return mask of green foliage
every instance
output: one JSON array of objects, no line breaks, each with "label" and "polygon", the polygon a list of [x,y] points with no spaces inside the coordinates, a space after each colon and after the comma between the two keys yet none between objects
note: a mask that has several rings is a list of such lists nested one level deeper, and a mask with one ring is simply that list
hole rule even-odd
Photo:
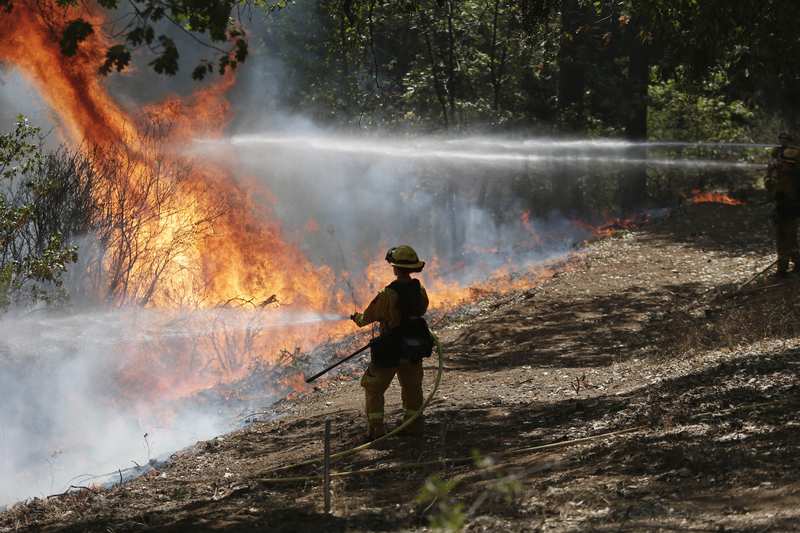
[{"label": "green foliage", "polygon": [[[105,50],[105,60],[99,70],[103,74],[109,74],[112,70],[121,71],[130,66],[132,49],[144,47],[155,53],[155,58],[149,64],[157,73],[172,75],[178,73],[180,53],[174,40],[157,29],[160,23],[167,21],[180,28],[212,52],[212,59],[203,59],[193,73],[194,79],[202,79],[206,74],[217,70],[222,74],[227,70],[245,62],[248,55],[248,41],[240,23],[230,17],[236,8],[247,1],[241,0],[135,0],[133,12],[123,16],[120,35],[125,42],[112,45]],[[74,16],[75,10],[80,8],[81,3],[75,0],[57,0],[58,11],[50,10],[45,3],[33,2],[57,34],[61,52],[66,57],[72,57],[95,31],[94,25],[83,18]],[[119,0],[100,0],[99,6],[113,12],[119,8]],[[14,9],[11,0],[0,0],[0,7],[10,13]],[[280,2],[275,4],[254,4],[267,10],[277,9],[286,3]]]},{"label": "green foliage", "polygon": [[725,69],[733,85],[752,88],[762,76],[770,73],[787,75],[797,80],[798,74],[790,58],[795,57],[800,47],[790,5],[780,0],[745,0],[734,2],[719,0],[689,0],[638,2],[627,0],[626,4],[639,20],[638,29],[640,38],[666,50],[660,65],[660,73],[663,78],[680,76],[686,87],[702,91],[702,84],[712,78],[719,68]]},{"label": "green foliage", "polygon": [[[466,524],[469,517],[475,514],[486,499],[493,495],[499,495],[507,504],[512,505],[516,497],[525,491],[516,474],[507,475],[499,471],[494,473],[494,479],[487,483],[486,488],[467,509],[465,503],[454,500],[450,495],[460,482],[456,480],[446,481],[435,475],[426,480],[415,500],[419,505],[426,505],[428,509],[433,509],[429,517],[432,531],[441,532],[457,532]],[[488,477],[488,470],[494,466],[494,461],[489,457],[481,456],[479,450],[472,450],[475,467],[483,472],[484,477]]]},{"label": "green foliage", "polygon": [[748,138],[745,124],[755,115],[743,102],[736,100],[728,102],[722,96],[720,88],[724,83],[724,78],[718,74],[714,79],[704,84],[703,94],[685,92],[678,84],[674,78],[653,84],[649,90],[650,110],[648,117],[649,139],[659,141],[734,142],[746,142]]},{"label": "green foliage", "polygon": [[62,54],[67,57],[75,56],[79,44],[95,32],[92,25],[81,18],[79,18],[69,22],[67,26],[63,31],[61,40],[59,42]]},{"label": "green foliage", "polygon": [[14,131],[0,136],[0,176],[9,182],[0,195],[0,283],[0,308],[6,310],[13,304],[31,304],[37,301],[44,301],[53,304],[63,301],[65,295],[61,289],[61,276],[66,270],[69,263],[77,261],[77,247],[63,247],[61,234],[57,232],[51,233],[39,248],[26,245],[31,226],[37,222],[33,203],[18,204],[9,201],[9,193],[22,187],[35,197],[45,197],[52,193],[54,186],[53,180],[43,172],[45,160],[37,145],[29,142],[38,136],[40,129],[30,125],[26,118],[19,116]]},{"label": "green foliage", "polygon": [[290,89],[278,93],[279,108],[302,114],[321,123],[340,126],[355,123],[363,129],[380,127],[397,133],[435,131],[498,131],[516,127],[555,113],[547,95],[553,82],[548,67],[552,66],[557,48],[552,25],[548,25],[532,39],[520,34],[518,15],[513,5],[503,1],[475,0],[447,4],[431,0],[421,0],[412,4],[379,4],[351,3],[352,20],[335,2],[321,2],[315,10],[308,4],[297,5],[278,13],[263,30],[257,52],[265,67],[265,77],[280,77]]},{"label": "green foliage", "polygon": [[125,69],[130,62],[131,58],[131,54],[124,45],[114,45],[107,50],[106,55],[106,59],[104,63],[100,68],[101,74],[106,75],[110,73],[112,68],[113,68],[119,72]]},{"label": "green foliage", "polygon": [[302,352],[301,347],[295,347],[294,353],[284,349],[280,349],[280,355],[277,362],[278,367],[290,368],[295,372],[299,374],[307,373],[311,367],[312,359],[308,354]]},{"label": "green foliage", "polygon": [[443,481],[437,474],[426,480],[416,499],[417,504],[436,506],[436,510],[430,514],[431,527],[435,531],[456,532],[466,523],[467,517],[464,511],[464,504],[450,499],[450,493],[458,483],[457,481]]},{"label": "green foliage", "polygon": [[[176,74],[178,69],[178,61],[179,55],[177,47],[172,39],[162,35],[158,37],[162,53],[149,63],[157,73],[162,74],[166,73],[172,75]],[[222,59],[228,59],[226,57]]]},{"label": "green foliage", "polygon": [[[673,143],[648,149],[648,158],[655,159],[716,161],[754,163],[763,161],[763,148],[718,146],[713,143],[749,143],[751,136],[749,126],[755,115],[744,102],[736,100],[728,101],[723,97],[722,90],[726,83],[725,76],[719,74],[703,84],[702,91],[687,92],[682,84],[673,79],[654,83],[649,90],[650,108],[648,115],[648,133],[650,142]],[[738,181],[749,178],[750,174],[730,169],[702,168],[660,167],[648,170],[648,178],[651,191],[657,201],[673,198],[681,190],[717,188],[738,189]]]},{"label": "green foliage", "polygon": [[[632,51],[643,39],[645,62],[658,66],[661,78],[681,80],[682,88],[702,91],[702,84],[719,68],[735,67],[727,86],[742,86],[742,80],[756,72],[770,72],[792,77],[784,56],[775,55],[780,48],[794,46],[777,2],[735,4],[714,0],[707,2],[635,2],[528,0],[518,3],[489,0],[438,1],[428,0],[384,4],[353,1],[342,3],[325,1],[303,6],[275,18],[263,46],[264,57],[280,56],[293,92],[282,95],[282,105],[325,123],[341,124],[356,121],[362,127],[380,126],[398,131],[502,131],[528,129],[579,132],[589,137],[625,136],[631,125],[630,106],[645,99],[646,87],[635,87],[629,70]],[[563,62],[580,64],[583,97],[576,103],[559,103],[565,83]],[[781,44],[772,43],[766,36],[771,24]],[[570,19],[568,9],[579,10],[579,17]],[[797,91],[788,83],[782,92]],[[271,11],[275,4],[258,4]],[[754,63],[747,68],[744,58]]]}]

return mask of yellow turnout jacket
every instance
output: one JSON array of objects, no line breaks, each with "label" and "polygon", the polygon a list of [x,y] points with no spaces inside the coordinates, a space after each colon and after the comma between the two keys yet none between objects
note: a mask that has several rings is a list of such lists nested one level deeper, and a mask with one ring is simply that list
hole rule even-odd
[{"label": "yellow turnout jacket", "polygon": [[[383,335],[390,330],[399,326],[402,321],[401,313],[399,307],[399,298],[397,292],[388,287],[381,289],[363,313],[357,313],[354,320],[360,328],[379,320],[379,334]],[[429,300],[425,289],[420,283],[421,301],[421,308],[419,312],[419,316],[424,315],[427,310],[429,304]],[[405,280],[401,279],[395,280],[402,283],[406,283],[410,282],[412,278]]]}]

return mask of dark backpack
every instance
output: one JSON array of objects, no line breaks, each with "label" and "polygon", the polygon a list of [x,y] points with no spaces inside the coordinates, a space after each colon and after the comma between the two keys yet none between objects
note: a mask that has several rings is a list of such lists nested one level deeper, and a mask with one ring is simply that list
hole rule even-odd
[{"label": "dark backpack", "polygon": [[401,315],[401,324],[380,338],[371,348],[373,363],[380,368],[391,368],[399,365],[400,359],[405,359],[416,362],[431,355],[433,348],[433,342],[430,335],[427,323],[420,315],[421,303],[421,292],[419,280],[413,279],[406,283],[396,281],[387,286],[398,294],[398,305]]},{"label": "dark backpack", "polygon": [[[777,223],[791,219],[800,218],[800,202],[796,200],[791,200],[787,195],[782,192],[775,193],[775,206],[772,213],[772,217],[773,223]],[[798,180],[798,173],[792,170],[788,175],[792,180],[793,186],[797,192],[795,196],[800,195],[800,190]]]}]

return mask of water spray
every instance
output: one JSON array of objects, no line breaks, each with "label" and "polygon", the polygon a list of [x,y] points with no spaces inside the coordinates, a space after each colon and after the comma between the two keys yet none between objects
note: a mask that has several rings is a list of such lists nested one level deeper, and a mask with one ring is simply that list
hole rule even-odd
[{"label": "water spray", "polygon": [[345,314],[309,314],[307,315],[299,315],[295,323],[306,323],[321,322],[330,321],[349,320],[351,315]]},{"label": "water spray", "polygon": [[[222,316],[223,319],[219,326],[220,330],[236,331],[304,325],[325,322],[348,320],[351,316],[346,314],[278,312],[273,315],[263,316],[250,320],[237,314]],[[212,332],[209,326],[198,323],[197,320],[207,314],[214,313],[215,310],[196,314],[170,326],[163,326],[155,323],[147,333],[139,333],[136,338],[147,340],[162,338],[173,338],[191,336],[206,335]]]},{"label": "water spray", "polygon": [[[262,134],[238,135],[221,142],[240,147],[274,146],[294,150],[299,146],[306,150],[365,156],[395,157],[417,159],[460,161],[469,164],[506,165],[557,162],[561,165],[596,163],[664,166],[757,168],[764,165],[757,163],[733,162],[692,158],[688,159],[641,158],[619,156],[634,148],[652,149],[667,148],[689,149],[700,148],[764,149],[775,146],[770,144],[702,142],[644,142],[605,140],[505,140],[483,139],[426,141],[413,141],[389,144],[383,142],[361,139],[356,144],[347,139],[333,139],[320,135],[296,136]],[[218,144],[219,140],[194,139],[199,144]]]}]

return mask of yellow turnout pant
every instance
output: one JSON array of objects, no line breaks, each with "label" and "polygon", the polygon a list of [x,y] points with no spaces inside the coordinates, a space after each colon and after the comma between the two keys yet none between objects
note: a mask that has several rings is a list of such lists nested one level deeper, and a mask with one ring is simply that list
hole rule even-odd
[{"label": "yellow turnout pant", "polygon": [[[777,252],[778,256],[785,254],[798,246],[798,219],[785,220],[780,222],[775,225],[776,230]],[[788,270],[790,259],[794,264],[795,268],[800,268],[800,251],[796,250],[777,262],[777,271],[784,272]]]},{"label": "yellow turnout pant", "polygon": [[[422,362],[413,363],[407,360],[401,360],[399,366],[390,368],[378,368],[371,361],[360,382],[365,391],[365,412],[367,420],[367,437],[376,438],[387,433],[384,422],[384,407],[385,401],[384,394],[389,387],[396,373],[401,389],[401,395],[403,407],[403,421],[408,420],[422,407],[423,401],[422,381],[423,375]],[[409,434],[416,434],[421,431],[422,423],[422,415],[403,431]]]}]

